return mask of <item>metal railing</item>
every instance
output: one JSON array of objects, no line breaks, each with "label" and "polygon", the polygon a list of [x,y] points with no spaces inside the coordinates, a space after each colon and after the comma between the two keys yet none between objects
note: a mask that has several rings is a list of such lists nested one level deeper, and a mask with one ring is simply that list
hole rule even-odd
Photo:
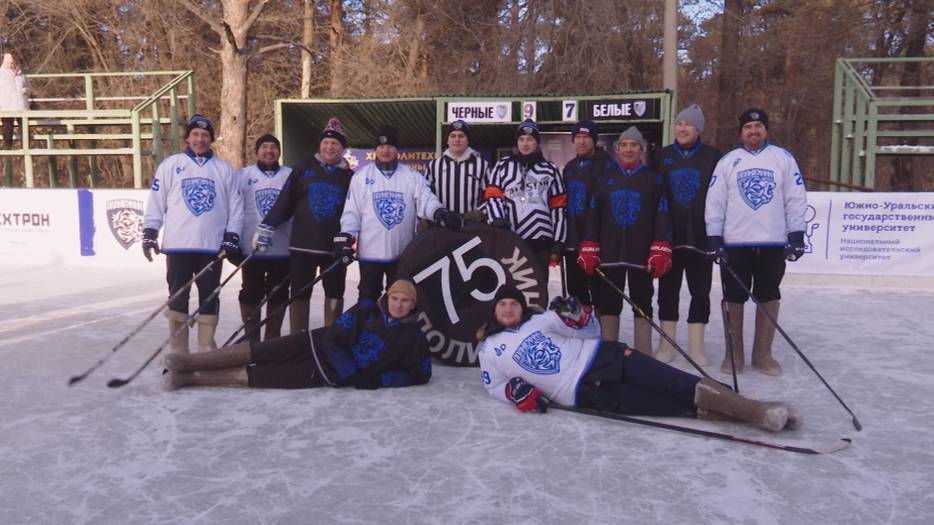
[{"label": "metal railing", "polygon": [[[48,79],[60,87],[61,80],[83,79],[83,96],[56,97],[52,96],[30,98],[30,102],[46,106],[63,105],[63,109],[42,109],[23,111],[0,111],[0,118],[14,118],[19,124],[20,149],[0,149],[0,155],[4,160],[5,184],[13,186],[13,157],[22,157],[25,187],[35,187],[35,172],[37,157],[48,157],[49,187],[57,187],[57,157],[68,157],[69,186],[79,187],[78,157],[89,158],[88,187],[96,187],[98,182],[97,158],[103,155],[132,155],[133,188],[143,188],[143,158],[149,154],[157,165],[168,154],[176,153],[182,149],[178,131],[184,119],[179,104],[186,103],[185,111],[189,116],[195,113],[194,79],[192,71],[152,71],[148,72],[48,74],[26,75],[30,83]],[[103,96],[95,88],[95,81],[105,81],[109,78],[124,78],[133,81],[159,76],[168,77],[167,81],[153,93]],[[162,128],[169,125],[167,134]]]},{"label": "metal railing", "polygon": [[[835,67],[833,122],[831,149],[830,180],[844,188],[854,187],[874,188],[877,159],[879,155],[934,155],[934,86],[871,85],[867,69],[888,64],[916,62],[922,67],[934,65],[934,57],[906,57],[900,58],[877,58],[837,59]],[[912,126],[911,122],[918,125],[933,124],[924,129],[904,129]]]}]

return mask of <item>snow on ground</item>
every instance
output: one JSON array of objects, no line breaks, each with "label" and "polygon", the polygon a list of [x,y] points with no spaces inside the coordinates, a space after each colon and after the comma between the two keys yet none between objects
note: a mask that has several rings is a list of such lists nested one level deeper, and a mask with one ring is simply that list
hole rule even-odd
[{"label": "snow on ground", "polygon": [[[804,430],[774,435],[736,424],[670,419],[665,421],[794,444],[830,444],[842,436],[855,439],[851,448],[831,455],[809,456],[704,438],[562,412],[527,416],[486,396],[476,370],[435,366],[433,380],[424,387],[375,391],[322,389],[295,391],[188,389],[168,394],[159,389],[160,368],[153,366],[122,390],[105,388],[108,378],[128,376],[168,334],[161,315],[89,379],[69,389],[66,378],[88,369],[166,297],[161,264],[129,269],[0,267],[0,385],[0,522],[9,524],[292,523],[521,523],[544,524],[613,523],[931,523],[934,518],[934,482],[930,432],[934,425],[934,364],[929,347],[934,339],[934,289],[787,286],[780,320],[787,331],[864,424],[863,432],[855,432],[845,411],[777,334],[776,352],[786,374],[775,379],[750,371],[741,375],[741,389],[756,396],[794,400],[807,417]],[[238,327],[235,281],[222,294],[220,341]],[[718,365],[724,343],[718,308],[708,330],[708,350]],[[320,291],[316,288],[313,325],[320,323]],[[747,305],[747,342],[751,339],[753,310]],[[628,316],[622,324],[624,341],[631,332]],[[355,281],[348,285],[348,304],[355,297]],[[678,340],[686,347],[686,330],[682,327]]]}]

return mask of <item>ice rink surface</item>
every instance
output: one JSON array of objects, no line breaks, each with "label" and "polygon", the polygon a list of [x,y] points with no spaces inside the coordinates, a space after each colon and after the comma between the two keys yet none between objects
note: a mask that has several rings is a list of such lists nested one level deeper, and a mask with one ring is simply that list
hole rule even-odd
[{"label": "ice rink surface", "polygon": [[[847,436],[855,440],[849,448],[831,455],[807,456],[555,411],[542,415],[523,414],[487,396],[476,370],[435,366],[432,381],[423,387],[366,391],[328,389],[279,391],[214,388],[161,392],[159,367],[153,366],[123,389],[106,389],[107,379],[128,376],[167,336],[166,322],[160,315],[95,374],[75,387],[66,386],[67,377],[85,371],[166,298],[162,264],[122,270],[0,267],[0,517],[2,524],[252,524],[383,523],[495,524],[676,523],[875,524],[934,523],[934,356],[933,289],[785,285],[780,323],[859,418],[865,430],[856,433],[848,415],[777,333],[774,350],[786,373],[775,379],[749,370],[739,377],[744,394],[794,401],[806,416],[804,430],[772,434],[736,424],[674,419],[664,421],[800,445],[825,445]],[[222,342],[239,324],[236,279],[224,290],[218,339]],[[718,366],[724,340],[719,309],[715,307],[707,333],[708,354]],[[313,327],[321,323],[320,288],[312,302]],[[752,338],[752,304],[746,307],[747,352]],[[631,334],[631,313],[625,310],[622,340]],[[348,283],[348,305],[356,298],[355,282]],[[714,283],[714,305],[719,302],[719,285]],[[686,347],[684,324],[677,340]]]}]

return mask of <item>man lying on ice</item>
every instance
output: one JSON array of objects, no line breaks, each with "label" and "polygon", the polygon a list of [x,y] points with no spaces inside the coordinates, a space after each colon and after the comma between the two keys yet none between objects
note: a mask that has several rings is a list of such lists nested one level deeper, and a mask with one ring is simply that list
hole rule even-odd
[{"label": "man lying on ice", "polygon": [[624,343],[600,340],[600,328],[589,307],[580,305],[575,299],[558,298],[553,301],[548,312],[535,314],[527,305],[523,294],[515,287],[503,286],[496,293],[493,319],[481,329],[479,356],[482,380],[490,395],[503,402],[511,402],[522,412],[545,412],[552,401],[558,404],[631,415],[693,417],[708,419],[737,419],[771,431],[800,428],[802,420],[798,412],[786,403],[757,401],[739,395],[720,383],[686,373],[627,347]]},{"label": "man lying on ice", "polygon": [[246,386],[260,388],[300,388],[353,386],[359,389],[374,389],[382,387],[401,387],[428,383],[431,376],[431,362],[426,338],[417,326],[415,312],[417,293],[413,284],[406,280],[396,280],[378,302],[363,300],[341,315],[333,325],[262,342],[243,342],[209,352],[192,354],[172,353],[165,358],[166,373],[163,378],[163,388],[173,390],[186,386]]}]

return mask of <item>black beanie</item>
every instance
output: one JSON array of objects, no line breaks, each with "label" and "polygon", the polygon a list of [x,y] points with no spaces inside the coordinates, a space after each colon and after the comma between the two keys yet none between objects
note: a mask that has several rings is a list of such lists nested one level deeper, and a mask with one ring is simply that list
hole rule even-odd
[{"label": "black beanie", "polygon": [[769,126],[769,120],[765,111],[761,109],[753,107],[745,110],[739,117],[739,124],[741,129],[746,124],[750,122],[757,121],[761,122],[767,130]]},{"label": "black beanie", "polygon": [[277,148],[281,150],[281,146],[280,142],[274,135],[270,134],[264,134],[258,138],[255,144],[255,152],[259,152],[258,151],[262,144],[269,142],[274,143]]},{"label": "black beanie", "polygon": [[524,294],[514,286],[510,285],[504,285],[499,288],[494,297],[493,305],[494,305],[500,301],[500,300],[508,298],[516,300],[522,307],[524,312],[528,306]]},{"label": "black beanie", "polygon": [[377,130],[376,137],[376,146],[383,145],[390,145],[399,148],[398,130],[397,128],[390,126],[382,126]]},{"label": "black beanie", "polygon": [[193,129],[197,128],[204,129],[209,132],[212,141],[214,140],[215,136],[213,124],[207,117],[199,114],[194,114],[189,120],[186,126],[185,138],[187,139]]},{"label": "black beanie", "polygon": [[518,142],[518,138],[522,136],[530,136],[534,137],[537,142],[540,140],[540,134],[539,129],[535,121],[530,119],[526,119],[517,127],[516,132],[516,139]]},{"label": "black beanie", "polygon": [[331,138],[339,141],[345,149],[347,146],[347,139],[339,119],[336,117],[331,117],[323,130],[319,139],[319,143],[326,138]]},{"label": "black beanie", "polygon": [[599,139],[599,129],[596,123],[588,120],[584,120],[576,123],[572,129],[571,135],[572,141],[579,134],[584,134],[590,136],[596,144]]},{"label": "black beanie", "polygon": [[451,132],[456,131],[460,131],[464,133],[469,143],[470,137],[470,129],[466,121],[462,120],[455,120],[448,125],[445,134],[446,138]]}]

